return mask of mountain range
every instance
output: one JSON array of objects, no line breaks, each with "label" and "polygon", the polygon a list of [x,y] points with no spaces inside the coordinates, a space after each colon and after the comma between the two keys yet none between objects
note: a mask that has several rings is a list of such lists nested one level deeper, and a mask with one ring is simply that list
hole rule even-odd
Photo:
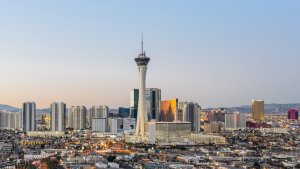
[{"label": "mountain range", "polygon": [[[273,103],[271,104],[265,104],[265,112],[270,113],[287,112],[288,109],[291,108],[295,108],[299,110],[300,110],[300,103],[296,103],[280,104]],[[242,105],[244,106],[236,107],[232,107],[224,108],[231,112],[235,112],[237,111],[243,113],[250,113],[252,108],[252,106],[250,105]],[[5,110],[13,112],[21,112],[21,108],[14,107],[9,105],[0,104],[0,110]],[[37,109],[37,113],[40,114],[46,114],[50,113],[50,108],[46,108],[44,109]],[[112,107],[109,111],[111,114],[112,112],[117,113],[118,111],[118,109],[113,109]],[[209,109],[215,109],[213,108],[206,108]]]},{"label": "mountain range", "polygon": [[[21,112],[21,108],[14,107],[9,105],[0,104],[0,110],[6,110],[12,112]],[[50,108],[45,108],[47,109],[37,109],[37,113],[43,114],[50,113]]]}]

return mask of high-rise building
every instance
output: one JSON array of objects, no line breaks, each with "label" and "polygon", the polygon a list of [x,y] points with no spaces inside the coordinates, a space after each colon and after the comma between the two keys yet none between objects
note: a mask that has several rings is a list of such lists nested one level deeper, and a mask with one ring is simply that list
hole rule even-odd
[{"label": "high-rise building", "polygon": [[160,121],[167,122],[171,122],[178,121],[177,117],[178,105],[178,100],[177,98],[172,100],[161,101],[161,116]]},{"label": "high-rise building", "polygon": [[225,128],[230,129],[242,128],[246,128],[246,124],[247,114],[245,113],[234,112],[232,113],[226,113],[225,116]]},{"label": "high-rise building", "polygon": [[51,125],[51,131],[58,131],[62,132],[66,130],[66,104],[62,102],[53,102],[50,107]]},{"label": "high-rise building", "polygon": [[[92,126],[92,119],[95,118],[105,118],[107,119],[109,115],[109,107],[107,106],[92,106],[87,113],[87,127]],[[107,123],[107,120],[106,121]]]},{"label": "high-rise building", "polygon": [[0,110],[0,129],[9,129],[13,130],[21,128],[20,127],[20,113],[15,112],[11,112],[3,110]]},{"label": "high-rise building", "polygon": [[91,114],[91,118],[108,118],[108,114],[109,110],[108,106],[92,106],[89,110]]},{"label": "high-rise building", "polygon": [[219,108],[221,109],[214,109],[207,112],[207,115],[208,121],[214,121],[225,122],[225,115],[227,112],[228,111],[223,108]]},{"label": "high-rise building", "polygon": [[110,128],[109,132],[110,130],[110,133],[119,133],[124,131],[123,124],[123,119],[121,118],[110,118],[109,117],[108,122]]},{"label": "high-rise building", "polygon": [[187,102],[179,102],[178,105],[178,111],[177,113],[178,121],[185,122],[189,121],[188,120],[188,111],[189,111],[188,107],[189,107]]},{"label": "high-rise building", "polygon": [[204,127],[203,128],[205,133],[216,133],[220,132],[222,127],[223,127],[223,122],[217,121],[212,121],[204,123]]},{"label": "high-rise building", "polygon": [[240,113],[238,114],[238,118],[237,127],[240,128],[246,128],[247,116],[247,114],[245,113]]},{"label": "high-rise building", "polygon": [[92,125],[91,129],[92,127],[92,132],[102,132],[102,133],[107,131],[107,118],[93,118],[92,121]]},{"label": "high-rise building", "polygon": [[253,120],[258,121],[264,121],[264,116],[265,118],[264,111],[264,101],[262,100],[252,100],[252,114]]},{"label": "high-rise building", "polygon": [[[157,121],[159,121],[160,115],[161,105],[161,90],[156,88],[146,88],[145,94],[146,100],[146,109],[147,113],[146,120],[149,121],[153,119],[154,119]],[[139,90],[137,89],[132,89],[130,93],[130,114],[131,118],[136,118],[136,113],[138,108],[138,104]]]},{"label": "high-rise building", "polygon": [[36,104],[33,102],[25,102],[24,104],[23,102],[22,117],[22,125],[23,131],[27,132],[30,131],[35,131],[36,129],[36,122],[35,124],[36,116]]},{"label": "high-rise building", "polygon": [[288,119],[291,120],[298,120],[299,116],[298,110],[294,108],[292,108],[288,110]]},{"label": "high-rise building", "polygon": [[225,116],[225,128],[237,128],[238,118],[238,114],[236,113],[226,113]]},{"label": "high-rise building", "polygon": [[133,118],[137,119],[138,106],[139,96],[139,90],[137,89],[132,89],[130,92],[130,117]]},{"label": "high-rise building", "polygon": [[156,88],[147,88],[146,91],[146,103],[147,115],[148,121],[155,119],[157,121],[161,120],[160,119],[161,101],[161,90]]},{"label": "high-rise building", "polygon": [[143,40],[142,42],[142,49],[140,54],[135,58],[135,62],[136,62],[138,67],[139,83],[139,94],[138,109],[137,120],[136,131],[135,135],[139,137],[143,140],[144,139],[145,131],[145,126],[146,108],[146,97],[145,93],[146,85],[146,78],[147,66],[150,60],[150,58],[146,56],[145,52],[143,49]]},{"label": "high-rise building", "polygon": [[77,130],[86,129],[86,123],[87,119],[86,113],[87,115],[87,111],[85,106],[73,106],[69,108],[68,113],[68,120],[69,128],[74,128],[72,129]]},{"label": "high-rise building", "polygon": [[178,121],[185,122],[191,122],[191,128],[193,132],[200,132],[200,114],[201,108],[197,103],[189,102],[179,102],[178,105]]},{"label": "high-rise building", "polygon": [[118,116],[124,118],[128,118],[130,114],[130,108],[120,107],[118,109]]},{"label": "high-rise building", "polygon": [[10,112],[4,110],[0,110],[0,129],[9,129],[9,124],[10,120],[8,119],[10,119],[9,115],[10,117]]}]

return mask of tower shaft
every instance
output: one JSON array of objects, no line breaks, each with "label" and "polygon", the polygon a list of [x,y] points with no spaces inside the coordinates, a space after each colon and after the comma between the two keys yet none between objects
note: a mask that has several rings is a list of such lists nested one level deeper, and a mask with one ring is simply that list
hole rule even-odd
[{"label": "tower shaft", "polygon": [[138,65],[139,83],[139,93],[138,108],[137,123],[136,127],[136,131],[135,135],[138,136],[139,136],[143,139],[144,138],[145,130],[145,126],[146,108],[146,98],[145,94],[146,88],[146,78],[147,66],[143,65],[139,66]]},{"label": "tower shaft", "polygon": [[136,137],[141,139],[144,140],[145,132],[145,120],[147,116],[146,115],[146,78],[147,66],[150,60],[150,58],[146,56],[145,50],[144,52],[143,49],[143,39],[142,42],[142,50],[140,54],[134,59],[137,64],[138,68],[139,84],[139,94],[138,105],[137,122],[135,135]]}]

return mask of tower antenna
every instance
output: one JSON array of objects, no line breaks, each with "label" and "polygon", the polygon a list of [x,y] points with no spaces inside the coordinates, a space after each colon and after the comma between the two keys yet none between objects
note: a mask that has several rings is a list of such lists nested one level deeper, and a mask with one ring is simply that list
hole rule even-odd
[{"label": "tower antenna", "polygon": [[143,34],[142,32],[141,39],[141,53],[143,53],[144,52],[143,47]]}]

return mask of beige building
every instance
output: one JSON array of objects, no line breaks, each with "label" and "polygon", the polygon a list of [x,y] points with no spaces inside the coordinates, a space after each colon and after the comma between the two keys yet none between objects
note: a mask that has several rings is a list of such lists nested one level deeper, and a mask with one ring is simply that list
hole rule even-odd
[{"label": "beige building", "polygon": [[205,123],[203,128],[205,133],[218,133],[220,132],[223,125],[223,123],[221,122],[212,121],[209,123]]},{"label": "beige building", "polygon": [[253,120],[258,121],[264,121],[264,116],[265,118],[264,111],[264,101],[262,100],[252,100],[252,114]]},{"label": "beige building", "polygon": [[190,136],[189,140],[199,144],[226,144],[227,142],[226,143],[226,138],[222,136],[215,135],[201,134],[191,134],[191,138]]},{"label": "beige building", "polygon": [[27,136],[32,137],[61,137],[65,136],[65,132],[53,131],[29,131],[28,133],[27,131]]},{"label": "beige building", "polygon": [[148,123],[148,128],[149,142],[153,144],[157,142],[159,143],[170,142],[177,142],[182,141],[185,139],[189,138],[191,134],[191,123],[189,122],[157,122],[153,121]]}]

